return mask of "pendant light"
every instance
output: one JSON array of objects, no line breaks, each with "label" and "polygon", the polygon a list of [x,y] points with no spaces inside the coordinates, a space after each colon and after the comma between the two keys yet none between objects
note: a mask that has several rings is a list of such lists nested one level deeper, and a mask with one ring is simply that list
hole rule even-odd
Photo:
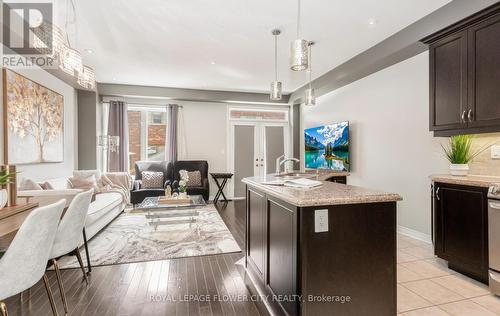
[{"label": "pendant light", "polygon": [[301,4],[300,0],[298,0],[297,17],[297,39],[292,42],[291,47],[291,70],[296,71],[302,71],[308,69],[308,41],[304,40],[305,39],[300,39],[300,28],[301,8]]},{"label": "pendant light", "polygon": [[277,40],[278,34],[279,36],[281,32],[279,29],[275,29],[271,32],[274,37],[274,57],[275,75],[275,79],[271,84],[270,99],[273,100],[281,100],[282,98],[282,84],[278,79],[278,68],[277,64],[278,60],[277,53]]},{"label": "pendant light", "polygon": [[308,43],[309,67],[309,85],[307,90],[306,88],[305,105],[306,106],[314,106],[316,103],[315,92],[312,86],[312,45],[314,45],[314,42],[310,42]]}]

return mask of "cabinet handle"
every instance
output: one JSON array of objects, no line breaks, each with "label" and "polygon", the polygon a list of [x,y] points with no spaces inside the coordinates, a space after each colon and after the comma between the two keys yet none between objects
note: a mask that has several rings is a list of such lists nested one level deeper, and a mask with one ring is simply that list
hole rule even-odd
[{"label": "cabinet handle", "polygon": [[439,201],[440,200],[439,193],[440,188],[438,187],[436,190],[436,199]]},{"label": "cabinet handle", "polygon": [[469,109],[467,116],[469,122],[472,122],[472,116],[473,112],[472,109]]},{"label": "cabinet handle", "polygon": [[461,118],[463,123],[464,121],[465,123],[465,117],[466,113],[465,109],[462,113]]}]

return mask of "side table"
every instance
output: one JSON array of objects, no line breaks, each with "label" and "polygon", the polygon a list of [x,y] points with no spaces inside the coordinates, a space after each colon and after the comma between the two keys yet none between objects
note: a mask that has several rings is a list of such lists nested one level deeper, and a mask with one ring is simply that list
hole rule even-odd
[{"label": "side table", "polygon": [[[231,173],[210,173],[210,174],[214,180],[218,188],[218,191],[215,196],[213,202],[215,204],[217,203],[221,195],[223,196],[224,202],[228,202],[229,201],[226,197],[223,191],[226,184],[228,180],[232,178],[233,174]],[[223,182],[219,182],[220,179]]]}]

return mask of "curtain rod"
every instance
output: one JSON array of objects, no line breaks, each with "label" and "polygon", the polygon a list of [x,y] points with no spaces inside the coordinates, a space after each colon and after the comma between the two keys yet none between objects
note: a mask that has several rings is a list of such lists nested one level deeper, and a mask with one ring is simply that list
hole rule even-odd
[{"label": "curtain rod", "polygon": [[[124,101],[127,105],[141,106],[150,107],[160,107],[167,106],[175,104],[179,106],[177,107],[183,108],[183,105],[175,103],[156,104],[140,103],[135,103]],[[109,100],[105,101],[102,102],[104,103],[108,103],[111,101]]]}]

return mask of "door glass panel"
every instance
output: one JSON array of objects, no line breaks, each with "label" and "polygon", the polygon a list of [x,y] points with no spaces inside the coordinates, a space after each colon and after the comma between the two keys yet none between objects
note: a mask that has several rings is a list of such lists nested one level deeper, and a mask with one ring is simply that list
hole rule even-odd
[{"label": "door glass panel", "polygon": [[255,154],[254,150],[255,138],[255,127],[253,126],[236,125],[234,128],[234,181],[234,193],[235,197],[245,197],[246,194],[245,189],[245,184],[240,181],[244,178],[254,176],[254,172]]},{"label": "door glass panel", "polygon": [[284,142],[284,127],[280,126],[265,126],[265,145],[266,167],[266,174],[275,173],[276,169],[276,159],[285,153]]}]

